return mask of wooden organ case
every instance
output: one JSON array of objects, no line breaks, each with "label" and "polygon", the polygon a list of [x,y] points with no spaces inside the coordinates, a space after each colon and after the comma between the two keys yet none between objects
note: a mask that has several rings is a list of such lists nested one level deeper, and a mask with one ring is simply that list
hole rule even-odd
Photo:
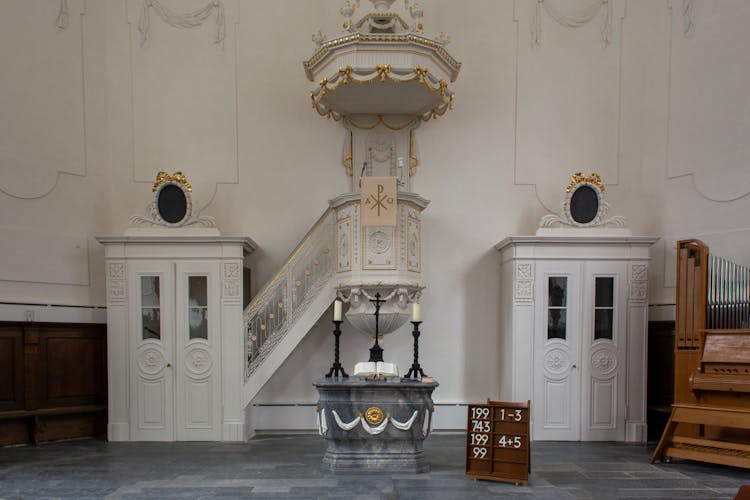
[{"label": "wooden organ case", "polygon": [[750,269],[710,254],[707,246],[699,240],[678,241],[677,268],[677,293],[674,403],[669,420],[650,462],[674,457],[750,468],[750,327]]}]

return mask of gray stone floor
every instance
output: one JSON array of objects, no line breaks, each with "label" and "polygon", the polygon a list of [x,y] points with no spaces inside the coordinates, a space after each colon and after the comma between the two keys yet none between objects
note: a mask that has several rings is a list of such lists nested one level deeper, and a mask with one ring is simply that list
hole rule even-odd
[{"label": "gray stone floor", "polygon": [[750,470],[674,460],[671,464],[648,465],[648,459],[654,446],[611,443],[567,443],[535,442],[532,447],[532,471],[528,485],[518,485],[469,479],[464,476],[465,436],[438,434],[429,437],[424,446],[432,471],[425,474],[334,474],[324,469],[321,462],[326,443],[319,436],[307,435],[258,437],[245,444],[189,443],[111,443],[95,440],[68,441],[33,447],[0,448],[0,499],[72,498],[155,499],[199,498],[411,499],[526,498],[569,499],[733,498],[741,484],[750,484]]}]

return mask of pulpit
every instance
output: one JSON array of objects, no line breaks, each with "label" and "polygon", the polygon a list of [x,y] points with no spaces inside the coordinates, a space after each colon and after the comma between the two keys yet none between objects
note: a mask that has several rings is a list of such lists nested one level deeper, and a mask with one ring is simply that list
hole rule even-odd
[{"label": "pulpit", "polygon": [[[433,408],[431,396],[438,383],[424,376],[418,361],[419,299],[426,285],[422,279],[422,212],[430,202],[416,192],[415,176],[420,165],[416,132],[420,125],[445,114],[453,105],[453,91],[447,87],[457,78],[461,65],[445,50],[450,38],[441,33],[437,38],[425,35],[420,4],[406,1],[403,16],[391,9],[396,0],[371,0],[374,9],[357,20],[353,17],[361,2],[345,0],[343,31],[329,38],[320,32],[311,37],[317,46],[311,58],[303,62],[307,78],[315,84],[310,92],[313,108],[321,115],[341,122],[345,130],[342,160],[351,190],[329,201],[335,217],[335,275],[337,298],[349,306],[345,314],[348,324],[374,339],[369,361],[358,363],[351,378],[343,376],[336,346],[330,375],[313,382],[319,393],[318,420],[320,434],[329,441],[324,461],[333,471],[359,471],[426,472],[429,468],[421,445],[429,433]],[[415,378],[399,378],[391,365],[380,371],[378,363],[384,364],[380,336],[397,332],[409,320],[408,307],[414,303],[414,362],[408,374]],[[336,342],[342,317],[334,315]],[[361,368],[372,363],[372,371]]]}]

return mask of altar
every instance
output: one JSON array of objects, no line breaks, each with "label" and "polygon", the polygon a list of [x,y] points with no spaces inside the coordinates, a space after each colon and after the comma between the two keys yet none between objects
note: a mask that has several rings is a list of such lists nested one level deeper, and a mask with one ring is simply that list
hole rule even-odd
[{"label": "altar", "polygon": [[424,439],[429,435],[433,410],[432,392],[439,384],[434,381],[421,381],[417,379],[405,379],[373,380],[360,378],[324,377],[313,382],[319,393],[318,410],[319,433],[327,440],[328,445],[323,461],[333,471],[414,472],[420,473],[430,471],[423,449]]}]

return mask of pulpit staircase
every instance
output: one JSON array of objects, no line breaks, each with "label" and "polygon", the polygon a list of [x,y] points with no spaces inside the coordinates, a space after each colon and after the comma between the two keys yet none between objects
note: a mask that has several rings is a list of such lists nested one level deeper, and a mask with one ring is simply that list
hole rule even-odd
[{"label": "pulpit staircase", "polygon": [[265,384],[310,330],[334,300],[336,295],[334,280],[335,252],[334,226],[335,210],[328,208],[292,253],[278,272],[253,299],[244,311],[244,340],[245,368],[243,394],[243,407],[247,407]]}]

